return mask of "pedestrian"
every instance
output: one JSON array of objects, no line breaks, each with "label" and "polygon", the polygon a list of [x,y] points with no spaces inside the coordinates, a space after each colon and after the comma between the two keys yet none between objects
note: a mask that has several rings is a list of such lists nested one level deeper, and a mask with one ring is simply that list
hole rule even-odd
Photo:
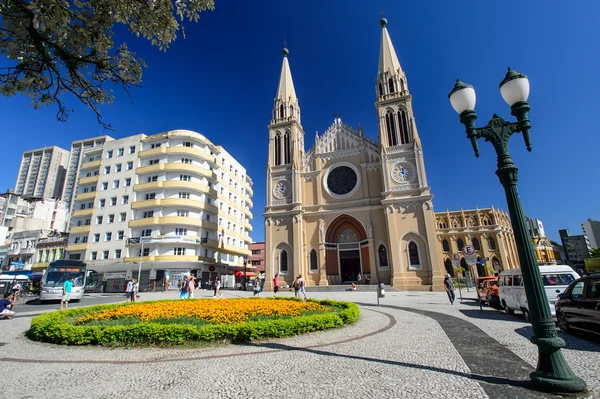
[{"label": "pedestrian", "polygon": [[295,297],[298,297],[299,284],[298,280],[300,276],[295,278],[293,284],[292,284],[294,289],[294,293]]},{"label": "pedestrian", "polygon": [[360,272],[359,272],[357,276],[357,284],[361,284],[362,282],[362,276]]},{"label": "pedestrian", "polygon": [[214,285],[215,290],[214,293],[214,297],[222,297],[222,294],[220,290],[221,286],[220,278],[218,276],[215,278]]},{"label": "pedestrian", "polygon": [[13,297],[10,293],[6,293],[3,298],[0,302],[0,318],[5,319],[10,319],[10,318],[15,316],[16,312],[12,311],[13,301],[12,297]]},{"label": "pedestrian", "polygon": [[305,280],[302,276],[302,274],[299,274],[298,277],[298,294],[303,294],[304,298],[303,300],[306,301],[307,299],[307,297],[305,289]]},{"label": "pedestrian", "polygon": [[450,274],[446,274],[446,276],[444,280],[444,285],[451,304],[453,304],[455,300],[455,295],[453,283]]},{"label": "pedestrian", "polygon": [[192,276],[191,275],[189,279],[188,294],[188,298],[194,298],[195,282],[195,278]]},{"label": "pedestrian", "polygon": [[279,290],[279,274],[275,274],[275,278],[274,276],[273,281],[274,297],[275,295],[276,297]]},{"label": "pedestrian", "polygon": [[130,279],[127,284],[126,287],[126,301],[132,301],[132,294],[134,285],[133,280],[134,279]]},{"label": "pedestrian", "polygon": [[60,310],[63,310],[63,306],[64,304],[64,309],[68,309],[68,302],[69,302],[72,290],[75,284],[73,280],[73,277],[70,277],[64,282],[63,287],[61,301],[60,306]]},{"label": "pedestrian", "polygon": [[255,280],[254,288],[254,292],[253,295],[255,296],[259,296],[260,298],[262,291],[262,287],[261,280],[257,277]]},{"label": "pedestrian", "polygon": [[132,281],[133,283],[131,297],[132,302],[136,302],[139,290],[139,281],[138,283],[137,279],[133,278]]},{"label": "pedestrian", "polygon": [[189,281],[187,276],[184,276],[184,277],[181,284],[180,291],[180,299],[187,299],[189,294]]}]

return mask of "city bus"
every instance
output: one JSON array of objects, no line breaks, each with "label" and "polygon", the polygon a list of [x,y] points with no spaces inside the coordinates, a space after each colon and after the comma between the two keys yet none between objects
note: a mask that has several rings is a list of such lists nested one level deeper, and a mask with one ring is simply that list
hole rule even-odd
[{"label": "city bus", "polygon": [[[72,276],[74,284],[71,294],[71,301],[80,301],[83,297],[84,289],[88,275],[96,273],[87,269],[87,265],[84,262],[76,260],[57,260],[50,263],[46,272],[42,279],[40,295],[40,301],[61,300],[64,282]],[[96,280],[97,282],[97,273]]]}]

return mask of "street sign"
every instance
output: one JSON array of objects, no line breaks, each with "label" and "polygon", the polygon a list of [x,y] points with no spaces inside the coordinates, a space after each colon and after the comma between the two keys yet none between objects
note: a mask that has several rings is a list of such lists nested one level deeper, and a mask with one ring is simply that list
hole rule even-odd
[{"label": "street sign", "polygon": [[456,269],[459,267],[460,255],[456,253],[452,253],[451,256],[452,266],[455,270]]},{"label": "street sign", "polygon": [[477,260],[477,256],[474,247],[470,245],[466,245],[463,249],[463,252],[465,256],[465,259],[468,265],[472,266],[476,265]]},{"label": "street sign", "polygon": [[475,254],[475,250],[473,246],[469,245],[465,245],[467,246],[464,246],[463,251],[464,255],[471,255]]}]

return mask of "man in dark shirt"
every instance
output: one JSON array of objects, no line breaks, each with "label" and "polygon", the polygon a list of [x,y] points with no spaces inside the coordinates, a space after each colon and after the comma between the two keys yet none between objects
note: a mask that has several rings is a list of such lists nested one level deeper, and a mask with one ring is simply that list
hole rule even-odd
[{"label": "man in dark shirt", "polygon": [[7,293],[8,294],[4,294],[4,298],[0,301],[0,318],[10,318],[14,316],[15,316],[15,311],[14,313],[11,309],[13,304],[13,300],[11,299],[12,295]]},{"label": "man in dark shirt", "polygon": [[444,280],[444,285],[451,304],[453,304],[455,300],[455,295],[453,283],[450,274],[446,274],[446,278]]}]

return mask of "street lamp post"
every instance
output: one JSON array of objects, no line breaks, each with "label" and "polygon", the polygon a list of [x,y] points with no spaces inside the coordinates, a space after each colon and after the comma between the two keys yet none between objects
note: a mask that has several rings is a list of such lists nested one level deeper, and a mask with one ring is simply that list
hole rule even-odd
[{"label": "street lamp post", "polygon": [[530,376],[533,385],[536,389],[553,392],[580,392],[586,389],[586,383],[575,375],[564,358],[561,349],[565,344],[564,340],[557,335],[532,244],[529,238],[524,214],[517,190],[517,169],[509,153],[508,143],[512,133],[522,132],[527,149],[531,152],[531,144],[529,132],[531,125],[528,117],[529,105],[527,101],[530,89],[529,82],[526,76],[509,69],[504,79],[500,84],[501,95],[511,108],[511,114],[516,117],[517,122],[508,122],[495,114],[486,127],[475,128],[476,114],[474,110],[476,101],[475,91],[473,87],[457,80],[455,86],[448,96],[455,111],[460,114],[460,122],[465,125],[467,137],[471,142],[476,157],[480,157],[477,139],[482,138],[492,143],[497,154],[498,166],[496,173],[505,190],[508,208],[515,237],[534,335],[531,339],[532,343],[538,346],[538,361],[536,369]]},{"label": "street lamp post", "polygon": [[248,259],[245,255],[243,258],[244,273],[243,286],[243,290],[246,291],[247,289],[247,261]]}]

